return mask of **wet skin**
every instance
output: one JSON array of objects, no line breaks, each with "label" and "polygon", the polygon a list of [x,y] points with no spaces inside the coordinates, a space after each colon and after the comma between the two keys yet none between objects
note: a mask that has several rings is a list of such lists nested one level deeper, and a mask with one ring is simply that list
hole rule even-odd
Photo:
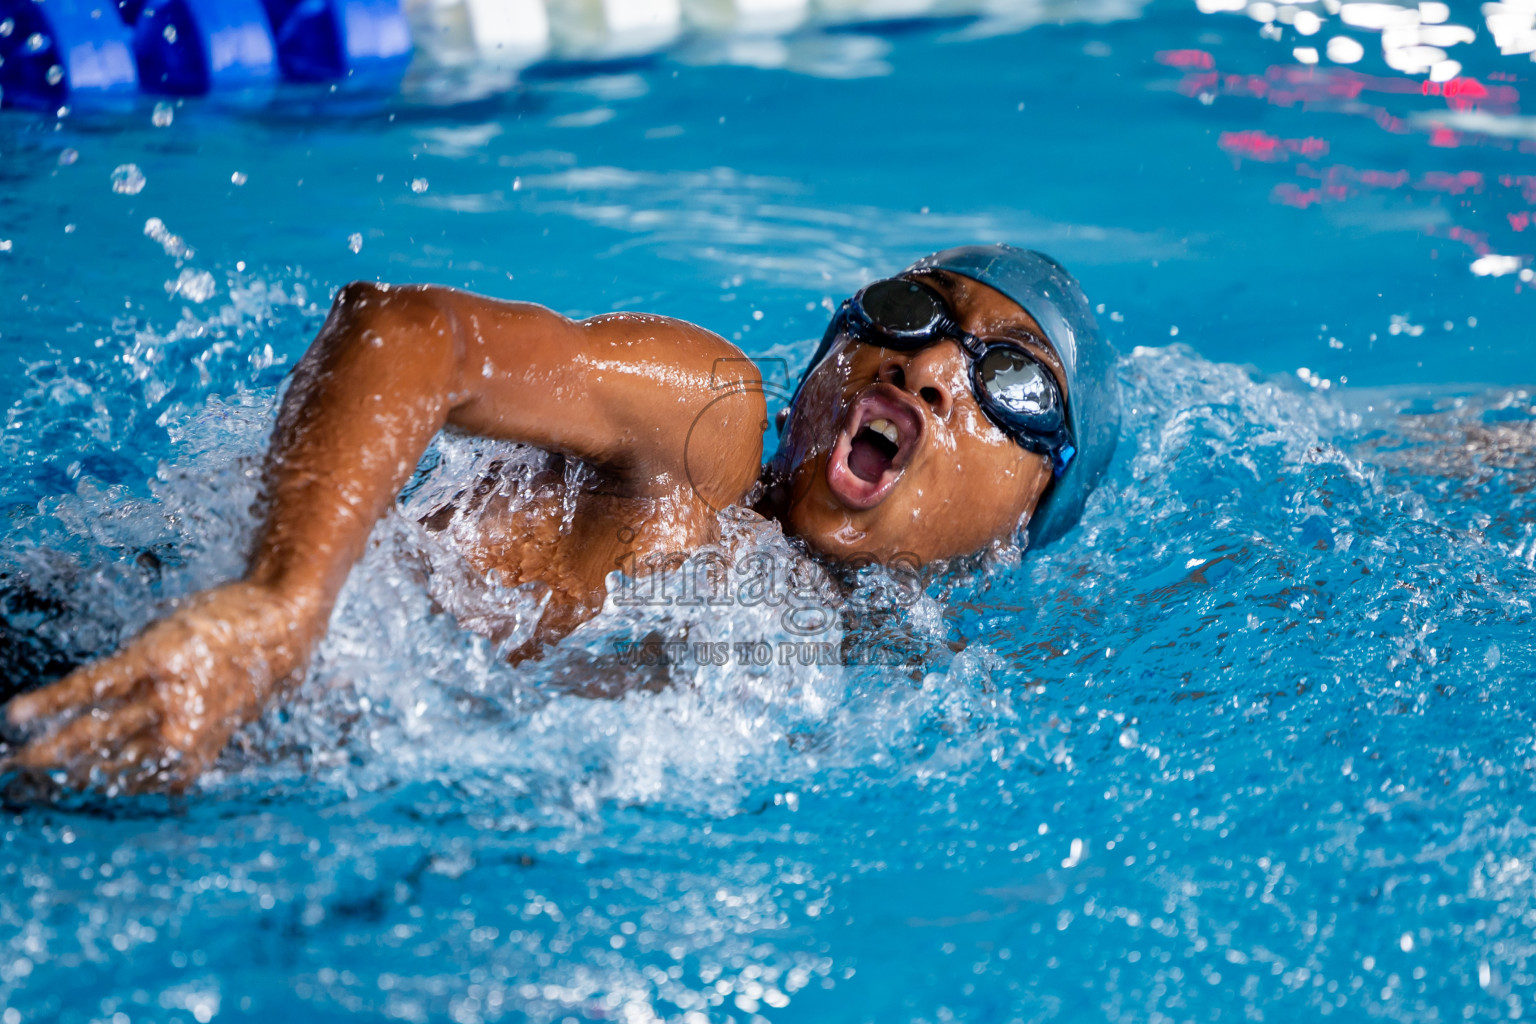
[{"label": "wet skin", "polygon": [[[424,525],[455,541],[474,568],[512,583],[541,581],[552,594],[537,637],[516,658],[564,635],[601,609],[608,575],[623,557],[685,552],[719,539],[716,510],[745,500],[761,474],[768,485],[757,507],[822,556],[895,558],[926,563],[974,552],[1012,536],[1051,481],[1048,462],[1011,442],[984,417],[969,389],[967,357],[952,340],[909,354],[844,342],[814,371],[786,427],[780,454],[766,470],[761,466],[765,405],[759,372],[732,344],[697,326],[665,317],[620,313],[575,322],[534,304],[502,302],[444,288],[353,285],[341,290],[318,337],[298,366],[280,410],[265,469],[263,518],[246,578],[194,596],[111,655],[8,705],[8,723],[32,734],[7,765],[25,771],[64,771],[73,786],[105,789],[185,788],[214,761],[236,729],[261,715],[300,681],[348,573],[433,437],[445,428],[527,443],[590,468],[573,501],[556,486],[514,503],[499,495],[468,495],[428,517]],[[1062,374],[1036,323],[1015,302],[972,280],[932,271],[924,277],[945,295],[962,325],[977,336],[1014,339]],[[865,429],[872,423],[897,437],[883,440]]]},{"label": "wet skin", "polygon": [[[969,361],[957,341],[946,341],[909,354],[844,340],[814,369],[786,425],[779,453],[766,472],[777,482],[770,511],[819,553],[834,558],[910,559],[922,564],[974,553],[997,540],[1013,536],[1026,512],[1032,512],[1052,477],[1048,460],[1015,444],[984,415],[970,388]],[[981,338],[1013,341],[1052,370],[1066,395],[1064,371],[1039,326],[1026,311],[994,289],[964,277],[937,271],[919,275],[945,297],[963,329]],[[882,418],[897,428],[898,447],[887,468],[866,462],[862,476],[855,455],[863,427]]]}]

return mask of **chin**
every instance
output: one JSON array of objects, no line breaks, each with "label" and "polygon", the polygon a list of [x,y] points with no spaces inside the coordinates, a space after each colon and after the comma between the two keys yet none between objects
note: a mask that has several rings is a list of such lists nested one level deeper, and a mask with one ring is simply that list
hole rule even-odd
[{"label": "chin", "polygon": [[894,502],[869,510],[850,509],[842,505],[823,487],[813,487],[796,502],[785,517],[785,527],[820,558],[839,563],[866,563],[875,562],[910,567],[934,561],[933,557],[921,551],[911,528],[895,529],[892,523],[893,516],[904,524],[913,522],[912,512]]},{"label": "chin", "polygon": [[779,512],[787,532],[799,538],[816,555],[833,562],[877,561],[895,566],[923,566],[979,553],[999,541],[1014,540],[1021,516],[1035,506],[1043,477],[1032,475],[1015,492],[990,494],[975,500],[965,495],[935,502],[934,495],[952,492],[958,481],[942,473],[935,474],[921,455],[907,464],[896,463],[894,478],[885,478],[886,467],[876,466],[880,473],[865,473],[871,486],[868,496],[854,485],[847,501],[837,491],[836,484],[846,482],[836,470],[829,472],[829,461],[842,457],[846,466],[849,459],[848,431],[842,439],[794,466],[790,473],[787,500]]},{"label": "chin", "polygon": [[817,524],[809,528],[797,531],[797,535],[817,556],[837,562],[883,560],[891,554],[886,546],[882,545],[866,534],[850,537],[847,531],[829,528],[824,524]]},{"label": "chin", "polygon": [[954,516],[936,512],[925,521],[920,511],[899,500],[899,494],[877,508],[865,511],[840,508],[830,494],[823,492],[798,503],[785,519],[786,528],[819,557],[838,563],[880,562],[894,568],[917,568],[976,555],[1000,542],[1007,543],[1017,539],[1018,521],[988,524],[983,528],[964,529],[964,524],[950,522]]}]

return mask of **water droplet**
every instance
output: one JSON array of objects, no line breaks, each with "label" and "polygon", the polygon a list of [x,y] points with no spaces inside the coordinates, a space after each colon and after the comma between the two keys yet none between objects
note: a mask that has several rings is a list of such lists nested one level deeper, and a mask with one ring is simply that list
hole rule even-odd
[{"label": "water droplet", "polygon": [[0,38],[8,37],[14,32],[15,26],[15,22],[14,18],[7,18],[0,22]]},{"label": "water droplet", "polygon": [[167,24],[163,30],[162,34],[167,43],[172,44],[176,43],[178,36],[177,30],[174,24]]},{"label": "water droplet", "polygon": [[217,293],[217,287],[212,274],[206,271],[198,271],[188,268],[181,271],[176,281],[166,282],[165,287],[168,294],[172,296],[179,295],[195,303],[205,303]]},{"label": "water droplet", "polygon": [[34,33],[26,39],[25,47],[28,53],[36,53],[41,51],[49,45],[49,38],[40,33]]},{"label": "water droplet", "polygon": [[412,181],[410,186],[412,191],[418,194],[426,192],[429,188],[429,184],[427,178],[417,178]]},{"label": "water droplet", "polygon": [[142,191],[146,184],[146,178],[140,169],[134,164],[123,164],[113,170],[111,177],[113,191],[120,194],[137,195]]},{"label": "water droplet", "polygon": [[363,236],[359,233],[352,233],[348,239],[348,248],[355,254],[360,252],[363,245]]},{"label": "water droplet", "polygon": [[1068,857],[1061,861],[1061,867],[1066,868],[1074,868],[1082,862],[1087,846],[1081,838],[1073,838],[1071,842]]},{"label": "water droplet", "polygon": [[1119,734],[1118,741],[1122,748],[1131,749],[1135,747],[1139,740],[1139,735],[1137,730],[1133,727],[1128,727]]},{"label": "water droplet", "polygon": [[62,150],[58,158],[58,163],[62,166],[69,166],[75,164],[79,158],[79,154],[77,150],[73,148],[67,148]]},{"label": "water droplet", "polygon": [[171,233],[162,220],[157,217],[151,217],[145,223],[144,234],[161,245],[167,255],[180,260],[192,259],[194,252],[181,237]]},{"label": "water droplet", "polygon": [[166,127],[172,124],[174,117],[174,109],[170,103],[162,101],[156,104],[152,116],[152,124],[157,127]]},{"label": "water droplet", "polygon": [[236,171],[231,176],[231,182],[237,186],[243,186],[248,181],[248,177],[246,173],[240,171]]},{"label": "water droplet", "polygon": [[64,77],[64,69],[59,65],[52,65],[48,69],[45,75],[47,83],[51,86],[56,86],[60,84]]},{"label": "water droplet", "polygon": [[0,252],[8,252],[12,251],[12,240],[8,239],[0,239]]}]

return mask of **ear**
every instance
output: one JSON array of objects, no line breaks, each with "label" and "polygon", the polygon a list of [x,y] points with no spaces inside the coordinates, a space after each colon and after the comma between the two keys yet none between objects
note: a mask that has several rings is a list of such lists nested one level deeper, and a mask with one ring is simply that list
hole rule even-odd
[{"label": "ear", "polygon": [[787,407],[777,413],[775,419],[776,427],[779,434],[781,435],[790,413],[790,409]]}]

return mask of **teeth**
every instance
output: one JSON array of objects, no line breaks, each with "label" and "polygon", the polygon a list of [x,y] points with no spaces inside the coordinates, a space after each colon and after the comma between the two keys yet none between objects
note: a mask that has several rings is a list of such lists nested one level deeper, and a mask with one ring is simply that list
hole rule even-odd
[{"label": "teeth", "polygon": [[890,420],[879,418],[868,423],[868,428],[880,434],[893,444],[899,445],[900,436],[897,427]]}]

